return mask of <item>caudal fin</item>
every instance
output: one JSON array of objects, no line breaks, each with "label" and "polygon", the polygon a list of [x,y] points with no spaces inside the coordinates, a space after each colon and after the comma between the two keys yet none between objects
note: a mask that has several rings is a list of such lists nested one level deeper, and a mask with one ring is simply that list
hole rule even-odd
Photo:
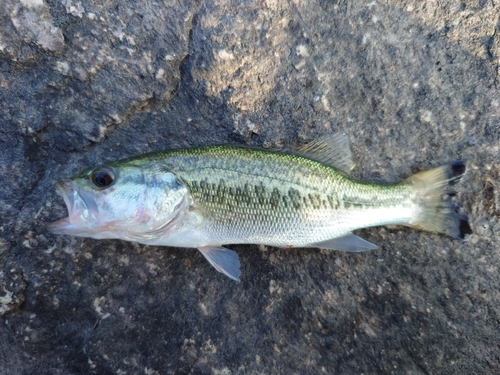
[{"label": "caudal fin", "polygon": [[403,183],[410,185],[414,188],[415,217],[410,224],[410,226],[428,231],[442,233],[446,234],[456,239],[467,240],[467,235],[473,234],[469,224],[467,216],[456,207],[449,197],[455,193],[449,186],[458,182],[464,174],[466,167],[461,160],[426,171],[420,172],[404,180]]}]

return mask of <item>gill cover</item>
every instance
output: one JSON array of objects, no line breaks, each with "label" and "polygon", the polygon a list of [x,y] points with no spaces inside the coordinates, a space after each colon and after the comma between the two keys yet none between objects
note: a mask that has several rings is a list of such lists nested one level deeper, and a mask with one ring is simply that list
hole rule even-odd
[{"label": "gill cover", "polygon": [[173,219],[177,217],[180,210],[189,204],[187,190],[167,168],[161,165],[151,165],[140,167],[135,165],[114,163],[107,166],[101,166],[81,172],[70,180],[64,180],[57,183],[58,192],[63,196],[69,213],[68,218],[52,223],[50,228],[53,232],[58,233],[102,239],[107,238],[118,238],[139,241],[149,240],[161,235],[172,223]]}]

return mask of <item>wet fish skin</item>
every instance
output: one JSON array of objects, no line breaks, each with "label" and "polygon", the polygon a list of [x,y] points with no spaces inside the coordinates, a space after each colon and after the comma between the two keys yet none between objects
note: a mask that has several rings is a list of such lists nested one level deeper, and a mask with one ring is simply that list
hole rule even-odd
[{"label": "wet fish skin", "polygon": [[[411,216],[409,190],[408,185],[382,185],[358,183],[350,180],[337,170],[301,156],[230,146],[212,146],[183,151],[182,155],[169,154],[155,156],[165,160],[169,169],[186,183],[196,206],[207,221],[207,237],[205,245],[216,244],[258,243],[275,246],[302,247],[344,235],[355,229],[367,226],[398,223]],[[363,219],[356,213],[363,213]]]},{"label": "wet fish skin", "polygon": [[[383,185],[355,181],[348,178],[345,172],[353,166],[347,139],[344,135],[334,135],[299,148],[296,153],[286,153],[235,146],[209,146],[165,151],[126,159],[84,171],[70,180],[58,184],[58,188],[68,205],[69,218],[52,224],[52,230],[59,233],[98,238],[117,238],[154,245],[198,248],[216,269],[234,279],[239,280],[239,262],[236,253],[221,246],[225,244],[253,243],[285,247],[321,247],[340,250],[355,251],[373,250],[376,246],[352,234],[354,229],[387,224],[403,224],[464,239],[471,231],[466,216],[457,212],[446,196],[449,184],[457,182],[465,171],[465,165],[460,161],[417,174],[397,184]],[[98,172],[105,177],[108,172],[114,176],[110,186],[96,188],[92,180]]]}]

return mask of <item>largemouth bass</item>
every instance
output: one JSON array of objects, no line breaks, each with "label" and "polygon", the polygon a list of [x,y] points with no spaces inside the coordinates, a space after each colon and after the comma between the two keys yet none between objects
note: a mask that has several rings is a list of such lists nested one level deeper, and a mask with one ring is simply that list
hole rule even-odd
[{"label": "largemouth bass", "polygon": [[465,214],[459,212],[449,198],[451,191],[449,185],[456,183],[465,171],[465,163],[458,161],[413,175],[399,183],[384,185],[354,181],[346,176],[353,165],[347,137],[342,134],[330,136],[301,147],[293,152],[280,152],[236,146],[212,146],[164,151],[121,160],[86,170],[69,179],[57,182],[57,189],[64,199],[69,213],[68,218],[52,223],[50,229],[56,233],[100,239],[119,239],[151,245],[197,248],[216,269],[235,280],[240,280],[239,261],[236,253],[222,246],[229,244],[261,244],[280,247],[314,247],[347,251],[363,251],[377,249],[375,245],[353,234],[354,229],[390,224],[401,224],[433,232],[443,233],[463,241],[472,232]]}]

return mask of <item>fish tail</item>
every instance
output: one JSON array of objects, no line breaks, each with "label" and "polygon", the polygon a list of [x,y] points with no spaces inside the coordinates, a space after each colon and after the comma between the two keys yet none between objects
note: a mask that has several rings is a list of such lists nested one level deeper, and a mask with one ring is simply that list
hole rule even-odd
[{"label": "fish tail", "polygon": [[467,240],[466,236],[473,233],[469,224],[467,216],[458,209],[449,198],[456,193],[449,187],[459,182],[464,173],[466,168],[462,161],[456,161],[427,171],[420,172],[404,180],[402,183],[412,186],[412,194],[415,207],[415,213],[414,218],[408,225],[427,231],[443,233],[460,240]]}]

